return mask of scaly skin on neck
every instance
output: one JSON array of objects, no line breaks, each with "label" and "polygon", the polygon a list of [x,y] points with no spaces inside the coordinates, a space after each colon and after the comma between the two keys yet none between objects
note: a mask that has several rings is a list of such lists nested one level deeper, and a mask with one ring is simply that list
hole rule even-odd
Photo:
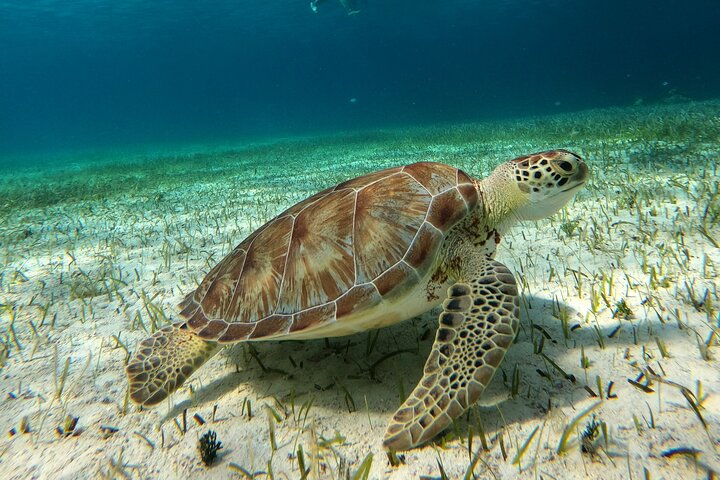
[{"label": "scaly skin on neck", "polygon": [[[446,238],[444,246],[445,252],[438,266],[438,272],[432,280],[432,284],[440,284],[448,277],[456,280],[464,277],[463,271],[468,269],[469,258],[484,261],[486,256],[494,257],[496,246],[500,236],[504,235],[520,218],[517,212],[527,201],[508,171],[512,171],[511,167],[502,164],[486,179],[473,181],[480,194],[480,200],[474,211],[470,214],[455,227],[453,233]],[[480,251],[484,255],[477,255]]]},{"label": "scaly skin on neck", "polygon": [[527,201],[510,174],[510,168],[505,164],[495,169],[490,176],[476,183],[482,199],[477,208],[483,208],[482,215],[489,229],[495,230],[502,235],[521,219],[517,212]]}]

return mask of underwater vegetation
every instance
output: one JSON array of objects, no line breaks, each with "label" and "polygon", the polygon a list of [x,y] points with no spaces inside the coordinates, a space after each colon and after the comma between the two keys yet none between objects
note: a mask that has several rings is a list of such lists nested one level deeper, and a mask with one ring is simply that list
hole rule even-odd
[{"label": "underwater vegetation", "polygon": [[[293,140],[204,152],[59,161],[53,168],[19,167],[0,179],[0,372],[3,376],[0,424],[7,438],[0,448],[0,470],[17,472],[17,477],[61,475],[142,478],[169,471],[185,476],[209,473],[230,478],[505,478],[515,475],[567,478],[568,472],[594,478],[658,478],[687,472],[704,478],[720,471],[719,293],[720,247],[720,102],[704,102],[625,109],[612,109],[500,122],[360,133],[328,138]],[[519,226],[504,239],[498,254],[514,271],[523,296],[521,331],[489,389],[487,403],[474,407],[428,447],[387,457],[380,445],[385,422],[419,377],[436,328],[434,312],[397,326],[353,336],[313,341],[241,345],[214,359],[163,407],[139,414],[128,400],[123,370],[135,342],[174,320],[177,302],[241,239],[288,206],[339,181],[380,168],[422,160],[442,161],[482,178],[503,160],[549,148],[572,148],[590,163],[594,177],[573,203],[544,224]],[[47,460],[52,457],[73,459],[60,465]]]},{"label": "underwater vegetation", "polygon": [[222,449],[222,442],[217,440],[217,435],[215,431],[210,430],[202,435],[198,441],[198,450],[202,463],[207,466],[210,466],[216,459],[218,450]]}]

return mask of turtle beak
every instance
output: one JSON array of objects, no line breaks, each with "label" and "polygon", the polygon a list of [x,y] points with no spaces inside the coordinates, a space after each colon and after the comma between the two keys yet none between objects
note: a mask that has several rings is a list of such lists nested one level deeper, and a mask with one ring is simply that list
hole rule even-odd
[{"label": "turtle beak", "polygon": [[585,183],[591,176],[591,172],[588,166],[585,162],[581,160],[578,164],[578,170],[573,177],[573,180],[578,182]]},{"label": "turtle beak", "polygon": [[591,176],[591,173],[587,164],[581,161],[578,165],[577,172],[571,176],[569,182],[571,186],[570,186],[560,191],[564,193],[578,189],[584,185]]}]

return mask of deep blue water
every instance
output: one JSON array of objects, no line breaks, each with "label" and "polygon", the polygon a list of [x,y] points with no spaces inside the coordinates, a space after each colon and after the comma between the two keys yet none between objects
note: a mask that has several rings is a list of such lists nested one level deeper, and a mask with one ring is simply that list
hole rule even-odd
[{"label": "deep blue water", "polygon": [[720,2],[716,0],[584,0],[358,0],[360,14],[348,16],[338,0],[328,0],[313,14],[307,0],[65,0],[0,0],[0,156],[79,149],[231,141],[376,128],[515,117],[614,105],[629,105],[642,97],[644,103],[659,102],[674,94],[699,100],[720,97]]}]

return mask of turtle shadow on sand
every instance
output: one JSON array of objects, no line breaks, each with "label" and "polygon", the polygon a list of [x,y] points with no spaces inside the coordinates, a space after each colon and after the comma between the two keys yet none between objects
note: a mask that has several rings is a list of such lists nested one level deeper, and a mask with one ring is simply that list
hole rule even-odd
[{"label": "turtle shadow on sand", "polygon": [[[318,340],[246,343],[237,345],[223,353],[216,361],[227,363],[225,372],[205,385],[196,386],[194,401],[185,400],[174,405],[162,418],[165,422],[179,415],[187,408],[217,404],[232,395],[255,395],[260,398],[294,399],[299,405],[311,397],[314,406],[342,414],[361,414],[367,410],[388,415],[388,420],[422,376],[423,366],[431,348],[437,326],[438,309],[435,309],[409,321],[382,329],[349,336]],[[469,415],[464,415],[456,421],[460,434],[466,434],[473,416],[480,415],[486,431],[491,432],[502,427],[503,422],[519,423],[544,417],[548,409],[571,405],[590,396],[587,388],[598,390],[593,382],[587,383],[579,361],[581,346],[587,351],[596,346],[598,333],[592,325],[582,325],[578,318],[570,321],[571,330],[568,340],[564,338],[561,321],[552,315],[559,309],[574,310],[561,302],[541,297],[524,296],[527,309],[522,309],[520,331],[494,378]],[[615,349],[635,345],[630,322],[618,320],[614,326],[598,327],[608,349]],[[561,367],[569,377],[565,377],[535,352],[540,336],[544,337],[542,352]],[[686,334],[675,328],[663,328],[659,323],[651,326],[670,342],[672,337]],[[521,379],[517,397],[512,398],[510,383],[515,367],[519,370]],[[596,373],[591,372],[587,377],[594,380]],[[622,321],[624,328],[614,332]]]}]

